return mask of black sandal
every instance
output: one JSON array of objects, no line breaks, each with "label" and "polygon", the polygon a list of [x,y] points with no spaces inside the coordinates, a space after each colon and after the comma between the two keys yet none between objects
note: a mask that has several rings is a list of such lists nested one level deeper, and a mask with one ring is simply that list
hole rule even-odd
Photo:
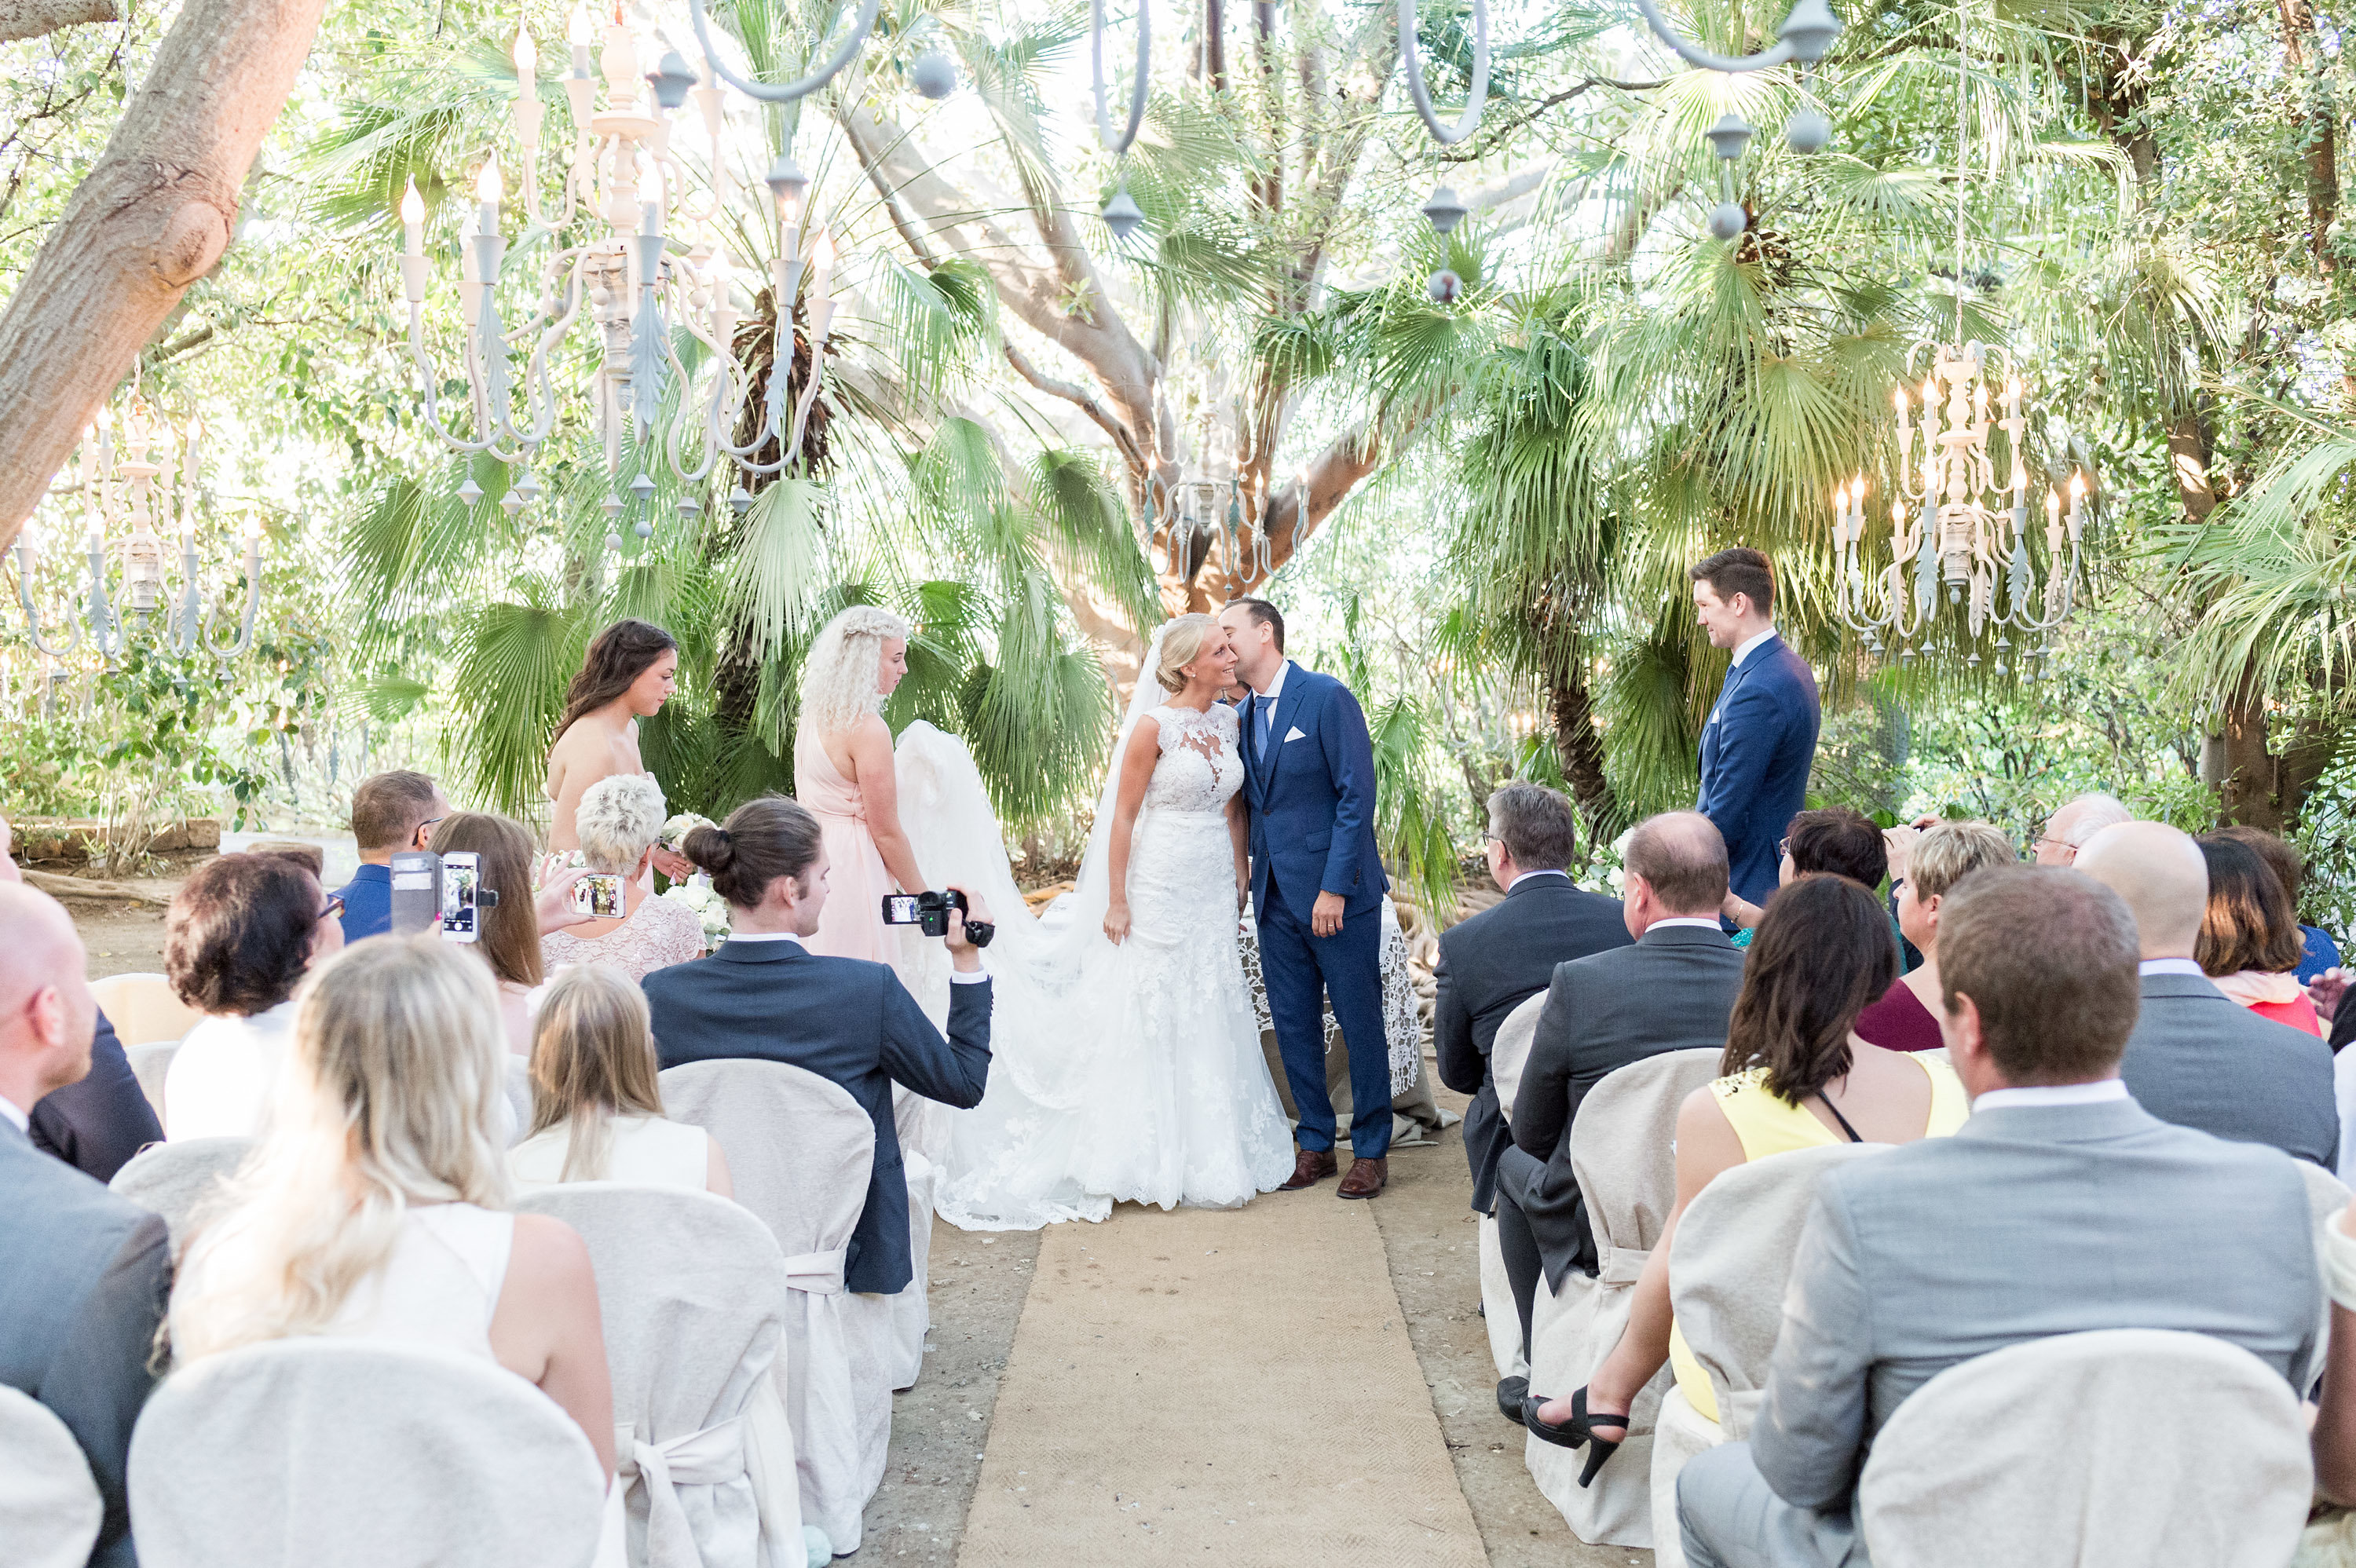
[{"label": "black sandal", "polygon": [[[1537,1413],[1546,1400],[1525,1394],[1522,1409],[1523,1424],[1532,1435],[1556,1445],[1576,1449],[1591,1442],[1593,1446],[1578,1482],[1583,1488],[1589,1488],[1596,1475],[1625,1439],[1629,1424],[1627,1416],[1604,1413],[1590,1413],[1587,1408],[1587,1390],[1583,1385],[1571,1395],[1572,1413],[1570,1420],[1558,1424],[1543,1421]],[[1593,1430],[1599,1426],[1615,1426],[1624,1434],[1621,1440],[1605,1440]]]}]

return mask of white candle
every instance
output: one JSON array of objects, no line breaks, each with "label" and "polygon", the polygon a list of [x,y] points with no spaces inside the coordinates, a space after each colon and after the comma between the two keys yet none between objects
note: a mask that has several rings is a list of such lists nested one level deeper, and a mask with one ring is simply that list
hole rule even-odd
[{"label": "white candle", "polygon": [[495,155],[484,166],[477,183],[477,195],[480,210],[480,233],[487,237],[496,237],[498,232],[498,207],[503,197],[503,183]]}]

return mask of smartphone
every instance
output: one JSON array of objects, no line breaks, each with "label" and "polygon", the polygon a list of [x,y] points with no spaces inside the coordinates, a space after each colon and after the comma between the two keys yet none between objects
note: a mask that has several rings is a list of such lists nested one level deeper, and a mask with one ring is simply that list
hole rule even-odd
[{"label": "smartphone", "polygon": [[573,912],[599,918],[620,918],[624,912],[623,877],[616,873],[590,873],[584,876],[575,883],[573,893]]},{"label": "smartphone", "polygon": [[479,900],[479,855],[473,852],[451,852],[440,856],[440,889],[442,933],[447,940],[472,944],[479,939],[477,925]]},{"label": "smartphone", "polygon": [[899,894],[884,894],[883,901],[883,916],[884,923],[894,925],[911,925],[920,923],[922,917],[920,899],[917,895]]}]

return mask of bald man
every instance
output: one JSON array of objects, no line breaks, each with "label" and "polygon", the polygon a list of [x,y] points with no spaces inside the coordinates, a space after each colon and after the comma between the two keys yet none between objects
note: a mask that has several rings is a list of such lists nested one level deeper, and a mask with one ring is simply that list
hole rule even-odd
[{"label": "bald man", "polygon": [[2073,863],[2083,846],[2095,833],[2110,826],[2129,822],[2133,815],[2124,804],[2107,794],[2091,793],[2076,796],[2054,811],[2032,848],[2035,863],[2043,866],[2068,866]]},{"label": "bald man", "polygon": [[2127,822],[2096,830],[2077,852],[2074,868],[2115,891],[2136,918],[2141,957],[2139,1016],[2127,1042],[2120,1073],[2134,1098],[2156,1117],[2229,1139],[2265,1144],[2329,1169],[2336,1164],[2340,1136],[2330,1048],[2312,1034],[2261,1018],[2230,999],[2211,982],[2193,957],[2208,897],[2206,865],[2193,838],[2165,823]]},{"label": "bald man", "polygon": [[102,1568],[135,1568],[124,1490],[125,1461],[134,1424],[152,1384],[146,1367],[169,1284],[167,1236],[161,1218],[116,1197],[94,1179],[34,1147],[27,1136],[30,1110],[50,1092],[80,1081],[90,1069],[97,1005],[85,978],[87,955],[70,919],[58,902],[16,882],[0,882],[0,1382],[31,1395],[59,1417],[80,1444],[103,1501],[103,1517],[91,1563]]}]

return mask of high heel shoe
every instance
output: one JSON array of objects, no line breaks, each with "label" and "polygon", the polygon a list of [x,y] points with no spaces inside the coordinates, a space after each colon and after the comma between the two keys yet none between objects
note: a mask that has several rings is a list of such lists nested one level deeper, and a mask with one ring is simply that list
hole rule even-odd
[{"label": "high heel shoe", "polygon": [[[1591,1442],[1592,1447],[1579,1480],[1581,1488],[1590,1487],[1595,1476],[1625,1439],[1629,1423],[1626,1416],[1606,1413],[1590,1413],[1587,1408],[1587,1390],[1583,1385],[1571,1395],[1572,1413],[1569,1421],[1558,1424],[1542,1420],[1538,1412],[1547,1400],[1525,1393],[1522,1409],[1523,1424],[1532,1435],[1557,1445],[1576,1449]],[[1623,1435],[1620,1440],[1605,1440],[1594,1429],[1600,1426],[1619,1428]]]}]

